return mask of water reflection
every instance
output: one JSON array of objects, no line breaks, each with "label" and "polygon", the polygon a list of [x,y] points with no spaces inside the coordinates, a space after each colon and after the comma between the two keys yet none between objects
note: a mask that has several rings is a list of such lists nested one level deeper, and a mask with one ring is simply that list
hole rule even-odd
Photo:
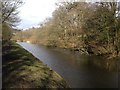
[{"label": "water reflection", "polygon": [[68,50],[55,48],[50,48],[42,46],[34,45],[35,44],[22,43],[18,43],[22,46],[27,50],[33,54],[36,57],[41,60],[50,67],[62,76],[72,88],[117,88],[118,86],[118,79],[117,64],[117,60],[104,60],[104,58],[96,56],[89,56],[81,55],[79,54],[81,53]]},{"label": "water reflection", "polygon": [[[117,66],[118,68],[117,64],[117,60],[111,60],[113,59],[109,60],[106,59],[106,61],[104,58],[100,57],[96,56],[98,57],[95,56],[90,58],[89,59],[88,61],[90,65],[95,66],[98,68],[102,69],[103,70],[116,72],[117,70]],[[97,57],[97,61],[96,59]]]}]

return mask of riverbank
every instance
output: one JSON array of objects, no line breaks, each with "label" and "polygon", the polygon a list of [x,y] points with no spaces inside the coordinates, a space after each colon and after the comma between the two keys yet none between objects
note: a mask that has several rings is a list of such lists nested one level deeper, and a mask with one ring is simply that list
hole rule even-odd
[{"label": "riverbank", "polygon": [[68,45],[69,46],[65,46],[60,44],[61,45],[56,45],[56,46],[43,43],[36,43],[31,41],[31,43],[39,45],[41,45],[52,48],[57,48],[64,49],[72,51],[77,51],[81,54],[84,55],[93,56],[91,55],[100,56],[106,59],[106,60],[110,60],[113,59],[113,60],[120,57],[120,53],[119,50],[117,55],[117,50],[115,51],[114,49],[113,52],[109,52],[111,51],[106,49],[106,48],[99,45],[94,47],[92,46],[87,47],[89,48],[81,47],[82,48],[77,47],[73,47]]},{"label": "riverbank", "polygon": [[42,40],[45,42],[38,42],[40,41],[36,42],[35,41],[31,39],[30,41],[30,38],[27,42],[27,40],[21,40],[23,41],[19,40],[19,41],[24,42],[31,43],[39,45],[41,45],[52,48],[59,48],[73,51],[77,51],[84,55],[92,56],[91,55],[101,56],[107,60],[119,58],[120,56],[120,51],[115,49],[115,47],[111,46],[112,47],[108,49],[108,47],[107,46],[103,46],[98,44],[99,45],[94,45],[93,43],[89,45],[85,46],[87,47],[79,46],[74,47],[74,45],[73,45],[69,43],[68,42],[65,46],[65,43],[57,44],[56,45],[53,43],[48,43],[48,41],[46,41]]},{"label": "riverbank", "polygon": [[3,88],[68,88],[68,86],[63,78],[54,71],[45,65],[39,60],[36,58],[31,54],[22,48],[22,47],[15,43],[11,43],[10,46],[6,45],[3,45],[3,55],[2,64],[3,74],[2,72],[3,80],[3,84],[2,82]]},{"label": "riverbank", "polygon": [[[72,51],[59,48],[48,47],[41,45],[34,44],[23,42],[16,42],[26,50],[31,53],[36,57],[41,60],[50,67],[62,76],[67,82],[70,86],[72,88],[94,88],[101,88],[99,87],[106,88],[104,87],[109,88],[118,87],[115,85],[117,85],[116,81],[118,80],[117,77],[117,61],[120,59],[116,60],[107,60],[104,58],[100,56],[92,55],[90,56],[86,55],[82,55],[77,51]],[[101,78],[98,78],[99,77]]]}]

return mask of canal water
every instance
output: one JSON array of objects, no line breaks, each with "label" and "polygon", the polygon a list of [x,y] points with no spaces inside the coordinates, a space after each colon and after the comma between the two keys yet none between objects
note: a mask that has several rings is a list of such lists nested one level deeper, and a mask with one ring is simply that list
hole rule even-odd
[{"label": "canal water", "polygon": [[118,88],[118,83],[119,85],[118,78],[118,60],[107,60],[99,56],[91,56],[81,55],[79,52],[56,48],[51,48],[40,45],[33,44],[22,42],[16,42],[19,44],[25,49],[31,53],[45,64],[46,64],[51,68],[54,70],[63,77],[70,86],[72,88]]}]

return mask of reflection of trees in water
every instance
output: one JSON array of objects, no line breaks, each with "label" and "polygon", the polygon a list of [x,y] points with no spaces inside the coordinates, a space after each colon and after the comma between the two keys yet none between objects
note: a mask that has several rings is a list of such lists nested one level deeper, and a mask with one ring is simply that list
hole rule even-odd
[{"label": "reflection of trees in water", "polygon": [[106,58],[106,60],[101,57],[97,58],[99,57],[94,56],[93,57],[89,57],[88,60],[88,64],[89,64],[95,67],[106,70],[111,71],[117,71],[118,66],[117,61],[117,59],[111,59],[107,60]]}]

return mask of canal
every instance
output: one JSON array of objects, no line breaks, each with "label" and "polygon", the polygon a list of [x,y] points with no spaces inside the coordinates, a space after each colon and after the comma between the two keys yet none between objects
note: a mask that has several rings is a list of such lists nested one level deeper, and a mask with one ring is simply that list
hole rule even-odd
[{"label": "canal", "polygon": [[72,51],[63,49],[55,48],[51,48],[40,45],[33,44],[22,42],[16,42],[19,44],[25,49],[31,53],[45,64],[46,64],[51,68],[54,70],[63,77],[70,86],[72,88],[118,88],[118,68],[117,61],[119,60],[107,60],[102,57],[98,56],[90,56],[82,55],[77,51]]}]

